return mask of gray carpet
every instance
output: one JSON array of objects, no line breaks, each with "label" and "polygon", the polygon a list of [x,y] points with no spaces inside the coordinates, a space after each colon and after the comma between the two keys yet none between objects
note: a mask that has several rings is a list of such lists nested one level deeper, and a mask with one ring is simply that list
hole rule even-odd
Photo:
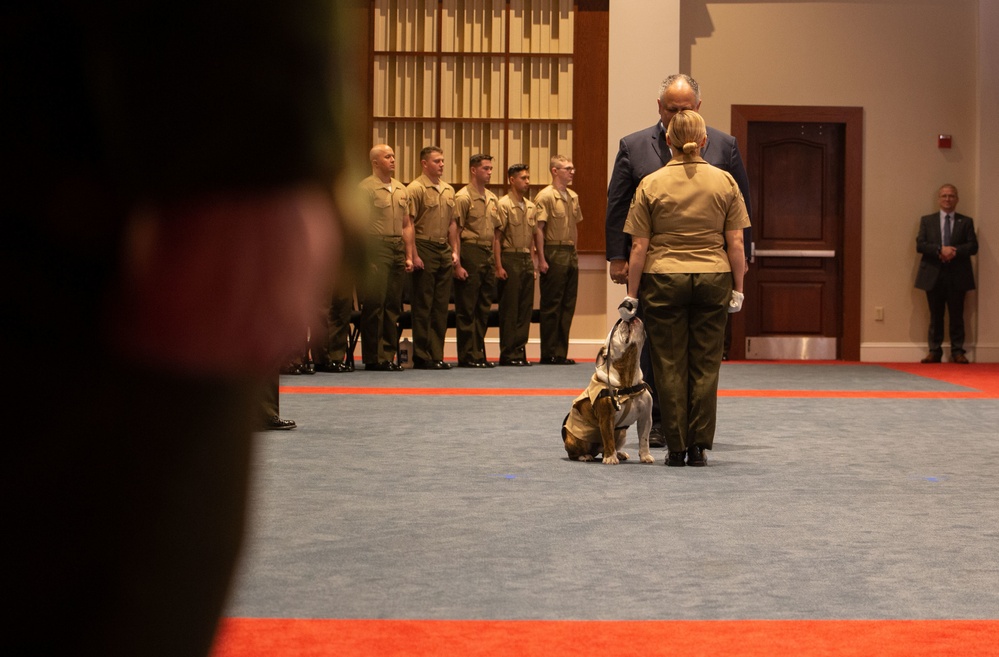
[{"label": "gray carpet", "polygon": [[[999,614],[999,399],[882,399],[721,397],[716,443],[707,468],[664,468],[665,450],[653,450],[657,463],[608,466],[567,461],[558,432],[572,396],[517,395],[516,389],[582,389],[592,371],[592,363],[572,366],[282,377],[283,386],[510,388],[510,396],[395,394],[282,394],[281,414],[300,423],[297,431],[260,433],[250,532],[227,615],[240,617],[456,619],[993,619]],[[722,390],[846,390],[957,391],[969,389],[875,365],[737,364],[723,366]],[[633,428],[628,451],[638,459]]]}]

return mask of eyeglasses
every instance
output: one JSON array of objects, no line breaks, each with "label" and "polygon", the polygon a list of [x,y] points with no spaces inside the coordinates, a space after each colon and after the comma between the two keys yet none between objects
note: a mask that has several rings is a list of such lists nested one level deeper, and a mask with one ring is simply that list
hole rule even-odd
[{"label": "eyeglasses", "polygon": [[573,173],[576,171],[575,167],[555,167],[556,170],[564,170]]}]

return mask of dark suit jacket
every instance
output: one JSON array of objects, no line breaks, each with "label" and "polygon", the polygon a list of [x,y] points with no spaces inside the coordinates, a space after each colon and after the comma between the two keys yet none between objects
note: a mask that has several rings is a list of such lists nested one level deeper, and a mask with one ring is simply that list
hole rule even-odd
[{"label": "dark suit jacket", "polygon": [[[621,139],[608,189],[608,197],[605,227],[606,233],[606,256],[608,260],[630,258],[631,237],[623,230],[633,196],[641,179],[662,167],[672,156],[666,144],[664,131],[658,123],[652,127],[629,135]],[[748,177],[739,153],[736,138],[707,126],[708,141],[701,156],[709,163],[730,173],[736,181],[744,198],[747,210],[751,214]],[[745,246],[747,261],[751,254],[751,227],[744,230]]]},{"label": "dark suit jacket", "polygon": [[942,273],[950,279],[956,290],[971,290],[976,288],[970,257],[978,253],[978,244],[972,218],[955,212],[951,233],[951,245],[957,249],[957,256],[948,263],[941,263],[938,255],[942,245],[942,238],[939,212],[921,217],[918,235],[916,240],[917,250],[922,256],[915,283],[916,288],[931,291]]}]

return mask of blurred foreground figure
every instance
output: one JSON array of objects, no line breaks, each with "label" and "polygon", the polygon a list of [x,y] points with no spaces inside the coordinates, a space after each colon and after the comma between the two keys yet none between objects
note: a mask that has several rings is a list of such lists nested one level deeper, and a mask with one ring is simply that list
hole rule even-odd
[{"label": "blurred foreground figure", "polygon": [[342,237],[331,195],[342,148],[338,127],[333,3],[301,0],[265,4],[180,0],[140,2],[31,0],[6,3],[0,11],[0,135],[3,304],[0,317],[7,389],[14,389],[2,477],[5,532],[6,653],[19,655],[182,656],[208,654],[241,541],[252,432],[258,425],[262,391],[300,336],[336,266]]}]

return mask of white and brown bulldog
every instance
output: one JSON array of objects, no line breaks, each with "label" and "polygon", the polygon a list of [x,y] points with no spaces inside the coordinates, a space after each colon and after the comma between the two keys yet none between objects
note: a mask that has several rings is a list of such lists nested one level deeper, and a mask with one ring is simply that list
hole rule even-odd
[{"label": "white and brown bulldog", "polygon": [[655,462],[649,451],[649,438],[651,426],[652,396],[643,380],[639,360],[645,338],[644,324],[636,317],[617,322],[597,356],[594,374],[588,386],[574,401],[572,407],[563,424],[562,433],[565,448],[571,460],[592,461],[599,454],[603,453],[603,464],[615,464],[630,457],[621,449],[626,441],[627,428],[637,422],[640,459],[643,463]]}]

